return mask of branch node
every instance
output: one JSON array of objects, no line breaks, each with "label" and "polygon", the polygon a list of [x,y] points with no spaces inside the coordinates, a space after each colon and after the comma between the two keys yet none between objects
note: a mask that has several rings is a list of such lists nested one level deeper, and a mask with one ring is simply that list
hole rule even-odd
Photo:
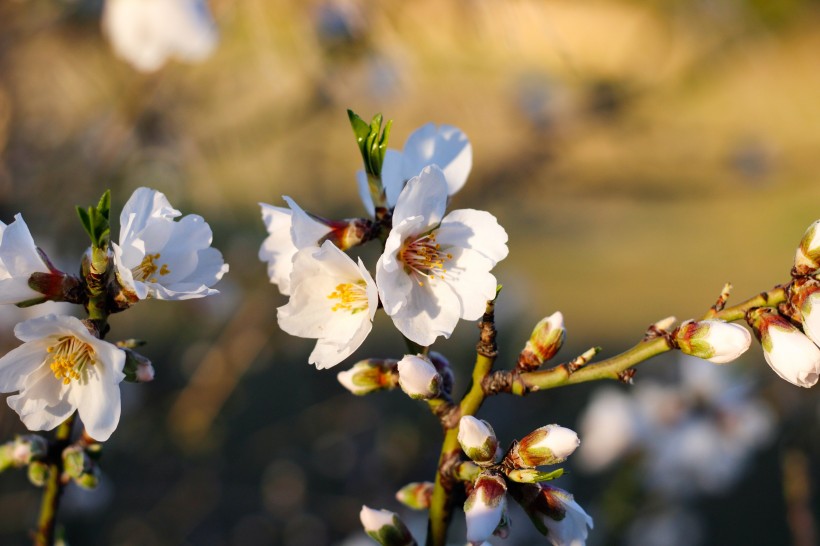
[{"label": "branch node", "polygon": [[636,368],[630,368],[618,373],[618,380],[623,383],[631,386],[634,382],[634,377],[636,373]]}]

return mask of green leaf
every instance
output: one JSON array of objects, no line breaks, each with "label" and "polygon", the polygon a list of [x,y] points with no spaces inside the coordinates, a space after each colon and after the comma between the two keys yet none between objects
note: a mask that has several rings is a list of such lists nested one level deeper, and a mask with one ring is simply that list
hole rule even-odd
[{"label": "green leaf", "polygon": [[89,207],[86,209],[78,206],[77,211],[84,228],[91,240],[93,246],[99,248],[107,248],[110,234],[109,216],[110,212],[110,190],[107,190],[101,197],[96,207]]}]

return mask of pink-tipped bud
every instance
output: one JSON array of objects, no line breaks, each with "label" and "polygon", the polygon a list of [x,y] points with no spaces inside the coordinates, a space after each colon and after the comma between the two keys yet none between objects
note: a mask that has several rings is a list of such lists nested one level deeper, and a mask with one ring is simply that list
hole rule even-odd
[{"label": "pink-tipped bud", "polygon": [[566,331],[564,326],[562,313],[557,312],[539,321],[533,330],[530,338],[519,356],[518,368],[524,371],[533,371],[550,359],[559,351],[565,339]]},{"label": "pink-tipped bud", "polygon": [[763,347],[765,359],[772,369],[783,379],[795,385],[808,388],[816,384],[820,375],[820,349],[807,337],[773,309],[769,308],[759,308],[749,312],[748,319]]},{"label": "pink-tipped bud", "polygon": [[396,494],[396,499],[409,508],[417,510],[423,510],[429,508],[434,486],[433,482],[412,482],[401,488]]},{"label": "pink-tipped bud", "polygon": [[472,544],[479,544],[488,539],[501,524],[503,515],[506,508],[506,493],[507,487],[503,478],[494,474],[484,473],[478,477],[464,505],[467,529],[467,540]]},{"label": "pink-tipped bud", "polygon": [[564,461],[580,445],[580,441],[576,433],[570,429],[554,424],[550,424],[535,430],[513,445],[506,457],[515,468],[534,468],[540,466],[556,464]]},{"label": "pink-tipped bud", "polygon": [[26,435],[22,436],[18,436],[14,441],[12,445],[12,464],[17,467],[22,467],[34,460],[42,459],[46,456],[48,448],[48,443],[43,437],[36,435]]},{"label": "pink-tipped bud", "polygon": [[363,506],[360,512],[360,520],[367,535],[383,546],[412,546],[417,543],[413,538],[408,529],[396,513],[386,510],[378,510]]},{"label": "pink-tipped bud", "polygon": [[441,377],[434,366],[426,357],[419,355],[407,355],[398,363],[399,383],[403,391],[412,398],[417,399],[428,399],[433,398],[439,395],[442,381]]},{"label": "pink-tipped bud", "polygon": [[480,465],[489,465],[495,463],[499,445],[495,434],[489,423],[468,415],[461,417],[459,424],[458,440],[464,453],[472,460]]},{"label": "pink-tipped bud", "polygon": [[719,364],[731,362],[744,353],[749,347],[751,343],[751,335],[744,327],[719,320],[705,320],[701,321],[688,321],[681,325],[674,333],[674,338],[679,348],[683,353],[698,357]]},{"label": "pink-tipped bud", "polygon": [[351,393],[358,396],[362,396],[378,390],[384,390],[393,389],[398,383],[397,361],[389,359],[367,359],[358,362],[348,370],[337,374],[338,381]]}]

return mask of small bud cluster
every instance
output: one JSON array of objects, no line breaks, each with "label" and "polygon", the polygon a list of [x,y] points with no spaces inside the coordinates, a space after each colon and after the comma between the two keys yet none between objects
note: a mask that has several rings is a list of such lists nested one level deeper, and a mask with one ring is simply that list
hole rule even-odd
[{"label": "small bud cluster", "polygon": [[[572,430],[556,425],[547,425],[532,432],[513,444],[505,454],[498,453],[498,440],[489,424],[472,416],[463,416],[460,421],[458,439],[463,451],[478,467],[476,478],[466,481],[468,497],[464,505],[467,528],[467,539],[472,544],[480,544],[493,535],[505,537],[509,523],[506,513],[508,491],[535,522],[537,528],[555,544],[583,544],[587,535],[587,527],[592,527],[592,520],[572,499],[568,493],[544,483],[562,475],[563,469],[546,472],[538,471],[536,467],[558,464],[566,460],[580,444],[577,434]],[[578,512],[580,518],[565,518],[570,511]]]}]

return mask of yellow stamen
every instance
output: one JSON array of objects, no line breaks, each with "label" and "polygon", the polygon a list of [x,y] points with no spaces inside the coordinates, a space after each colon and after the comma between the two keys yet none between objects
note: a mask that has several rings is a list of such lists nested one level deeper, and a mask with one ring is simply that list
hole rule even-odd
[{"label": "yellow stamen", "polygon": [[432,232],[415,240],[413,237],[406,239],[399,252],[398,258],[405,266],[405,270],[412,276],[421,287],[424,283],[419,277],[425,277],[432,280],[436,278],[444,279],[447,272],[446,263],[454,258],[451,253],[443,252],[440,244],[436,243],[436,233]]},{"label": "yellow stamen", "polygon": [[336,311],[342,310],[347,311],[353,314],[367,309],[369,304],[366,288],[366,283],[363,279],[354,283],[342,283],[336,286],[335,290],[326,297],[332,300],[336,299],[340,301],[334,304],[331,310]]},{"label": "yellow stamen", "polygon": [[155,262],[159,260],[161,256],[160,252],[153,254],[146,254],[139,266],[132,269],[133,276],[135,280],[140,281],[157,282],[157,278],[153,275],[158,271],[160,276],[168,275],[171,272],[167,264],[163,264],[159,267]]},{"label": "yellow stamen", "polygon": [[88,344],[73,336],[61,336],[55,345],[48,347],[47,351],[49,355],[46,360],[55,377],[67,385],[73,380],[81,381],[81,375],[86,366],[95,364],[95,350]]}]

